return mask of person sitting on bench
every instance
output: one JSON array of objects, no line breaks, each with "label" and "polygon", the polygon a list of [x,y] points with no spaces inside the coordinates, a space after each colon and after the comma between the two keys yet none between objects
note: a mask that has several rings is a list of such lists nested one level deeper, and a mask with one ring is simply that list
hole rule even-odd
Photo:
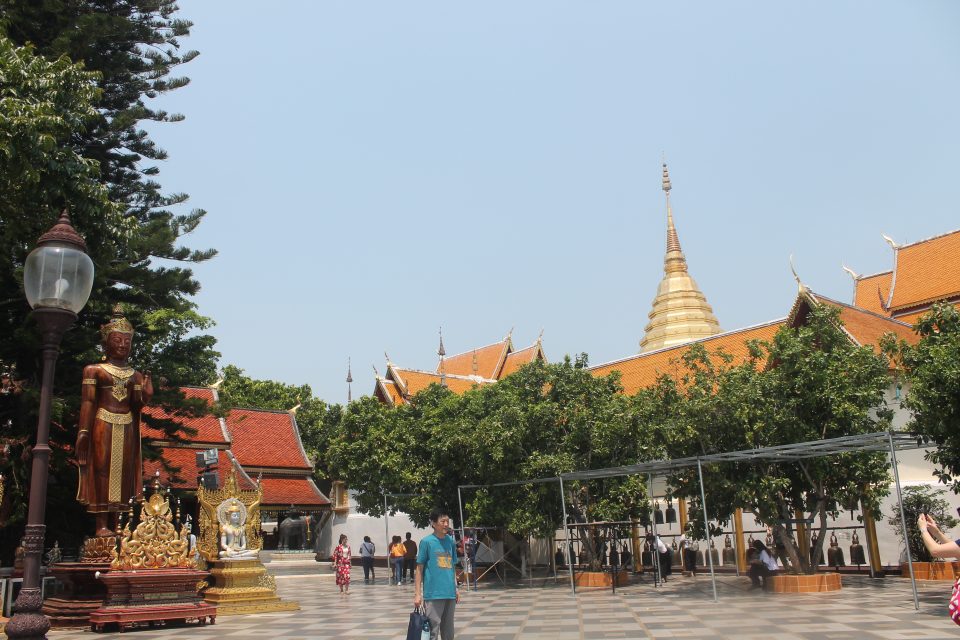
[{"label": "person sitting on bench", "polygon": [[769,578],[778,568],[777,562],[770,553],[762,541],[756,539],[753,543],[754,552],[748,574],[752,583],[750,589],[756,589],[762,587],[766,589],[770,586]]}]

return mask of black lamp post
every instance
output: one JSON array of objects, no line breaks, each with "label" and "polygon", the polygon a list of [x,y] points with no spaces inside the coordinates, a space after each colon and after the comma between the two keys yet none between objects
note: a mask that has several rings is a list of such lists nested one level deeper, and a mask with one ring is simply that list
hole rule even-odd
[{"label": "black lamp post", "polygon": [[86,251],[86,244],[70,224],[68,214],[64,210],[56,225],[39,238],[37,247],[27,258],[24,270],[24,287],[27,299],[33,310],[32,315],[41,330],[43,363],[41,393],[36,441],[32,454],[32,465],[27,523],[22,543],[24,550],[24,576],[21,590],[13,606],[13,616],[6,625],[5,634],[12,639],[43,639],[49,627],[49,620],[41,613],[42,597],[40,573],[45,535],[45,513],[49,467],[49,429],[54,372],[63,333],[77,320],[77,314],[87,302],[92,288],[94,267]]}]

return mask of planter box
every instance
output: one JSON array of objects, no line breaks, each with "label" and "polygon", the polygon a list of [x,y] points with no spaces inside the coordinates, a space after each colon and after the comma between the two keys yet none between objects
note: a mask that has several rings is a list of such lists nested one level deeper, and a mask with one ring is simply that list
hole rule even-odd
[{"label": "planter box", "polygon": [[[613,584],[613,577],[615,575],[611,572],[574,572],[574,579],[576,587],[605,587],[610,588]],[[617,586],[626,586],[629,582],[629,574],[626,572],[617,572]]]},{"label": "planter box", "polygon": [[810,575],[796,575],[784,574],[773,576],[769,579],[772,585],[772,591],[776,593],[817,593],[841,590],[842,584],[840,573],[822,573]]},{"label": "planter box", "polygon": [[[960,562],[913,562],[914,575],[917,580],[955,580],[960,574]],[[910,577],[909,564],[901,564],[901,575],[906,578]]]}]

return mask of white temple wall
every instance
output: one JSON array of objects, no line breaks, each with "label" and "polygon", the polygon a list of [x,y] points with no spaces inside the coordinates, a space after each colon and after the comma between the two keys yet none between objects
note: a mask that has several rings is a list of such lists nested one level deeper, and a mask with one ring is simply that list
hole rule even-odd
[{"label": "white temple wall", "polygon": [[354,497],[355,492],[348,491],[349,510],[344,514],[335,513],[322,531],[318,545],[319,550],[326,558],[330,555],[341,534],[346,534],[354,556],[360,556],[359,549],[364,537],[369,535],[376,548],[376,555],[380,557],[385,556],[388,550],[388,536],[399,535],[404,540],[406,532],[410,532],[413,538],[418,544],[423,537],[431,533],[432,529],[417,527],[405,513],[392,514],[386,518],[369,516],[357,512]]}]

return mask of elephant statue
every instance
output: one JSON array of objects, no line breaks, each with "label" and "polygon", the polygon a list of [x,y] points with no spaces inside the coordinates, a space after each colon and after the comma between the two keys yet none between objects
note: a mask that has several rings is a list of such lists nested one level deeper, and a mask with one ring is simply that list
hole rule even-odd
[{"label": "elephant statue", "polygon": [[287,514],[287,517],[278,525],[278,550],[301,550],[305,548],[307,543],[307,523],[301,516],[300,512],[291,507]]}]

